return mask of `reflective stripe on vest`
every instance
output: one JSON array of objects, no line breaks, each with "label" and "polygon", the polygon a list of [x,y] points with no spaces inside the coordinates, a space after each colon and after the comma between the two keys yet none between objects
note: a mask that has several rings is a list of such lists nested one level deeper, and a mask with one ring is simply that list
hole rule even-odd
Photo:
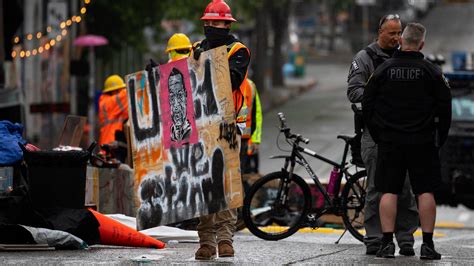
[{"label": "reflective stripe on vest", "polygon": [[115,132],[123,130],[123,124],[128,118],[128,102],[126,90],[123,90],[114,95],[102,95],[99,101],[100,110],[99,117],[100,129],[99,144],[101,145],[109,143],[115,140]]},{"label": "reflective stripe on vest", "polygon": [[[102,107],[102,113],[104,121],[99,121],[101,127],[102,126],[103,127],[104,126],[115,123],[122,123],[128,118],[121,117],[113,119],[109,119],[109,114],[108,116],[106,108],[105,103]],[[122,113],[127,111],[124,106],[119,96],[119,94],[116,94],[115,97],[116,103]]]},{"label": "reflective stripe on vest", "polygon": [[[251,116],[251,94],[251,86],[248,82],[247,78],[248,74],[248,70],[238,90],[233,91],[233,95],[236,114],[236,122],[239,123],[245,124],[245,128],[242,133],[242,138],[250,138]],[[228,55],[228,59],[239,50],[245,48],[250,55],[249,49],[246,46],[239,42],[235,42],[227,46],[229,50]],[[246,94],[249,97],[245,97]]]},{"label": "reflective stripe on vest", "polygon": [[251,127],[250,125],[251,133],[251,142],[254,143],[259,144],[261,143],[262,121],[262,112],[260,100],[258,91],[254,82],[249,79],[249,84],[251,85],[252,91],[252,95],[251,116]]},{"label": "reflective stripe on vest", "polygon": [[242,138],[250,138],[252,133],[251,130],[252,122],[253,116],[252,118],[253,108],[253,103],[255,100],[255,90],[251,83],[250,83],[248,79],[245,79],[245,83],[243,82],[241,86],[241,90],[243,94],[244,98],[245,113],[243,112],[239,113],[239,115],[245,116],[246,127],[245,128],[244,132],[242,132]]}]

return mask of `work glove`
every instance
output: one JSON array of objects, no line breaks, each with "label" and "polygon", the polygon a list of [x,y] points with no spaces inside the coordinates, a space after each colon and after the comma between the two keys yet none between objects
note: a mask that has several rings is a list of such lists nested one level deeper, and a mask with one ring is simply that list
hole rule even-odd
[{"label": "work glove", "polygon": [[248,155],[252,155],[258,153],[259,148],[259,144],[255,143],[250,143],[252,144],[248,145],[247,153]]},{"label": "work glove", "polygon": [[155,67],[159,65],[159,64],[154,61],[154,60],[150,58],[149,60],[150,62],[146,65],[145,70],[149,72]]},{"label": "work glove", "polygon": [[197,48],[193,50],[193,56],[195,60],[199,60],[201,53],[205,51],[201,48]]}]

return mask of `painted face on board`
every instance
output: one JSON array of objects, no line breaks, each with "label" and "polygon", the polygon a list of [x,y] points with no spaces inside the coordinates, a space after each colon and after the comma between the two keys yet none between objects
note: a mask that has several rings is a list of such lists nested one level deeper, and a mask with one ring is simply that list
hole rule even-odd
[{"label": "painted face on board", "polygon": [[186,110],[187,106],[186,105],[187,97],[185,88],[183,82],[183,78],[180,72],[176,73],[178,74],[173,74],[169,76],[168,84],[169,96],[169,101],[171,109],[173,124],[178,127],[182,125],[186,119]]}]

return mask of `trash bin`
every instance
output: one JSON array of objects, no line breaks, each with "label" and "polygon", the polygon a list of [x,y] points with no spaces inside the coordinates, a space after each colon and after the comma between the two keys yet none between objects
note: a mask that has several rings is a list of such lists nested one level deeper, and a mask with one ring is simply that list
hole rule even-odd
[{"label": "trash bin", "polygon": [[454,51],[456,52],[452,52],[451,56],[452,62],[452,67],[454,71],[465,70],[466,68],[466,57],[467,53],[463,51]]},{"label": "trash bin", "polygon": [[62,208],[73,208],[77,209],[84,208],[85,196],[85,189],[87,162],[91,154],[87,151],[36,151],[32,152],[24,150],[24,159],[27,165],[31,199],[35,208],[40,209],[61,207]]},{"label": "trash bin", "polygon": [[295,67],[294,76],[297,77],[303,77],[305,74],[305,62],[304,57],[301,53],[297,53],[295,57],[294,65]]}]

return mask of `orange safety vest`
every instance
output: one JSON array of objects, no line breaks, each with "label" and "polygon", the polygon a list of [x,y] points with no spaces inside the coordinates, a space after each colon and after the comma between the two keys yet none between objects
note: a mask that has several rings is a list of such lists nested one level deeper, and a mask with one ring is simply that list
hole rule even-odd
[{"label": "orange safety vest", "polygon": [[126,89],[122,89],[117,93],[113,94],[105,93],[100,96],[99,103],[99,116],[100,130],[99,145],[107,144],[115,141],[115,132],[123,130],[123,124],[128,118],[128,106],[127,93]]},{"label": "orange safety vest", "polygon": [[[251,138],[251,120],[252,94],[252,88],[250,84],[247,79],[248,73],[248,69],[243,80],[239,89],[234,91],[233,92],[233,98],[235,107],[236,117],[236,123],[245,123],[245,128],[243,133],[242,131],[242,138]],[[230,49],[228,53],[228,59],[239,50],[245,48],[250,55],[249,49],[246,46],[239,42],[236,42],[229,45],[228,46]]]}]

